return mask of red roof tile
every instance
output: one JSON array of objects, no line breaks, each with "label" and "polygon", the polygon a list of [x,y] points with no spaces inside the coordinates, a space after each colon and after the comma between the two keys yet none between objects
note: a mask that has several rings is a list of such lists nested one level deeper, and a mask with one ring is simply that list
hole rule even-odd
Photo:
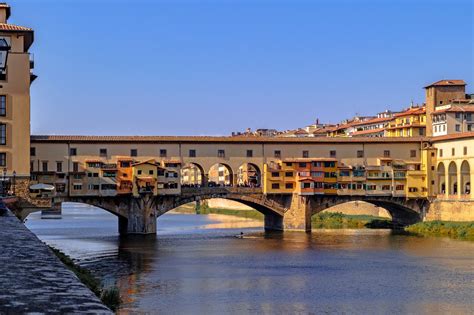
[{"label": "red roof tile", "polygon": [[34,30],[32,29],[27,27],[19,26],[11,24],[4,23],[0,23],[0,31],[22,31],[31,32]]},{"label": "red roof tile", "polygon": [[441,80],[436,82],[424,87],[427,88],[434,86],[463,86],[467,84],[462,80]]}]

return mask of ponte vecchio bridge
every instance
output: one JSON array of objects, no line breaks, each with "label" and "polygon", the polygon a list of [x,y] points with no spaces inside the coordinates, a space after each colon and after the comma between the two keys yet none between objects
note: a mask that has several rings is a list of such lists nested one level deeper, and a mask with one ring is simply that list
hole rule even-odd
[{"label": "ponte vecchio bridge", "polygon": [[[436,149],[427,138],[274,138],[252,137],[167,137],[47,136],[31,136],[31,182],[27,185],[44,184],[55,186],[54,193],[30,189],[30,195],[37,199],[53,197],[56,206],[66,201],[87,203],[106,210],[118,216],[120,233],[156,233],[156,218],[168,211],[186,203],[214,198],[222,198],[240,202],[265,214],[265,228],[283,230],[311,230],[311,215],[335,205],[356,200],[365,201],[387,209],[396,223],[409,224],[420,221],[438,191],[437,175],[432,171],[436,158]],[[40,208],[24,206],[22,216]]]}]

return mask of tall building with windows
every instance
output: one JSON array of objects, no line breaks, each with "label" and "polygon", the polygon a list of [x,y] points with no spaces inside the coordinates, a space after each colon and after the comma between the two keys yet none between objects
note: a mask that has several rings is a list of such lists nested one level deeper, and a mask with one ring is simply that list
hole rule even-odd
[{"label": "tall building with windows", "polygon": [[34,65],[29,50],[34,40],[34,34],[33,29],[8,23],[11,11],[10,6],[5,3],[0,3],[0,43],[9,48],[7,52],[2,51],[6,67],[0,70],[0,172],[2,179],[10,178],[14,175],[19,182],[23,178],[28,179],[30,174],[30,85],[36,77],[32,72]]}]

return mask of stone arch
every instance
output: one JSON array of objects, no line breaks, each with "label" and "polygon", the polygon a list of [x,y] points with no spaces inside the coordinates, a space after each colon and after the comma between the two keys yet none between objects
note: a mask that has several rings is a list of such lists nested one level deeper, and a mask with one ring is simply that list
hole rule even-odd
[{"label": "stone arch", "polygon": [[207,174],[207,180],[208,186],[234,186],[235,182],[234,181],[234,173],[231,166],[227,164],[223,163],[216,163],[211,166]]},{"label": "stone arch", "polygon": [[446,177],[446,171],[445,166],[443,162],[440,162],[437,167],[437,177],[438,189],[437,193],[440,194],[445,194],[446,192],[446,181],[445,183]]},{"label": "stone arch", "polygon": [[256,164],[252,163],[242,163],[238,168],[237,176],[236,180],[238,186],[251,187],[261,187],[262,179],[262,174],[260,168]]},{"label": "stone arch", "polygon": [[[357,200],[366,202],[385,209],[390,215],[394,223],[405,226],[422,221],[421,214],[426,206],[425,204],[421,204],[416,200],[404,200],[404,198],[400,198],[391,200],[387,200],[382,198],[366,198],[362,197]],[[337,196],[329,197],[320,198],[317,202],[310,205],[312,210],[311,212],[311,216],[321,212],[333,206],[355,201],[358,198]]]},{"label": "stone arch", "polygon": [[461,164],[461,170],[460,168],[461,176],[461,182],[460,184],[461,194],[466,195],[470,195],[471,189],[471,185],[470,180],[471,182],[470,175],[470,171],[471,173],[469,162],[465,159]]},{"label": "stone arch", "polygon": [[181,183],[182,187],[190,186],[192,187],[197,186],[201,186],[205,184],[206,174],[204,171],[204,169],[201,165],[197,163],[192,162],[184,165],[181,169]]},{"label": "stone arch", "polygon": [[453,161],[449,164],[448,169],[448,183],[449,187],[447,187],[449,190],[449,195],[456,195],[458,191],[457,174],[457,166],[455,162]]}]

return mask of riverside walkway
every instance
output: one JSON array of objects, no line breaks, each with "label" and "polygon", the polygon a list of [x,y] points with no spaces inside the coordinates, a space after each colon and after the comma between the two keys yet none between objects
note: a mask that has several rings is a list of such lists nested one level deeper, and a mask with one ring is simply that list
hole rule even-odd
[{"label": "riverside walkway", "polygon": [[[83,313],[94,314],[113,314],[85,285],[83,285],[78,279],[50,250],[47,246],[43,243],[14,216],[8,211],[0,210],[0,314],[22,314],[26,313],[43,314]],[[2,201],[0,205],[4,207]]]}]

